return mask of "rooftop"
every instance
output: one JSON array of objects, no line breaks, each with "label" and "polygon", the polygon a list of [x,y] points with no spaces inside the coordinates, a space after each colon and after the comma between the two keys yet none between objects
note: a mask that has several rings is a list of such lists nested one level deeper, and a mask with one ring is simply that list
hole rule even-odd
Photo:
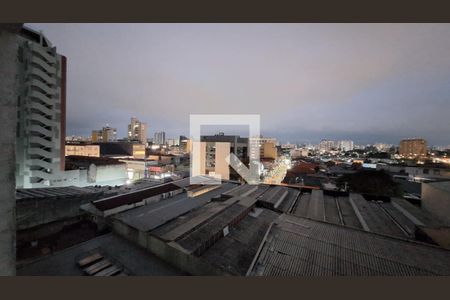
[{"label": "rooftop", "polygon": [[247,274],[253,276],[339,276],[343,275],[364,276],[370,275],[385,276],[450,275],[450,251],[429,245],[366,232],[352,228],[288,215],[281,215],[271,226],[267,231],[258,253]]},{"label": "rooftop", "polygon": [[83,271],[77,264],[78,259],[84,255],[93,251],[100,251],[110,260],[123,267],[129,275],[162,276],[166,275],[171,276],[186,274],[132,243],[112,233],[109,233],[74,246],[53,254],[38,259],[32,262],[17,266],[17,275],[22,276],[31,276],[35,275],[44,276],[79,276],[83,275]]},{"label": "rooftop", "polygon": [[69,198],[77,197],[75,198],[86,197],[91,197],[95,198],[102,195],[103,191],[95,189],[89,188],[84,188],[72,186],[67,187],[55,187],[43,188],[21,189],[16,189],[16,200],[21,201],[41,199],[47,199]]}]

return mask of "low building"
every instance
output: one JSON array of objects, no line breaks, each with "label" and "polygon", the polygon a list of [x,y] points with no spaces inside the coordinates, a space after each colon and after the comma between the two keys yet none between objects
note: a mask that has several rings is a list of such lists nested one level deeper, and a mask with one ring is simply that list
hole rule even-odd
[{"label": "low building", "polygon": [[85,156],[96,157],[100,157],[100,146],[98,145],[86,144],[79,143],[75,144],[71,143],[66,143],[65,150],[65,156]]},{"label": "low building", "polygon": [[409,180],[421,182],[423,181],[438,180],[450,180],[450,167],[440,164],[417,165],[413,166],[403,165],[397,165],[381,164],[380,163],[376,164],[376,170],[383,170],[388,171],[397,175],[407,176]]},{"label": "low building", "polygon": [[124,141],[119,141],[121,142],[99,143],[100,149],[100,156],[115,157],[119,158],[122,157],[129,157],[141,159],[145,159],[146,155],[145,145],[140,143]]},{"label": "low building", "polygon": [[450,227],[450,181],[441,181],[443,182],[438,182],[422,183],[421,201],[423,209],[427,210],[437,216],[445,222]]},{"label": "low building", "polygon": [[63,186],[72,185],[82,187],[92,185],[122,185],[126,183],[128,179],[126,164],[116,159],[101,157],[70,156],[66,156],[66,182],[52,182],[52,186]]},{"label": "low building", "polygon": [[294,159],[302,157],[307,157],[309,155],[310,151],[309,149],[305,148],[295,148],[290,151],[290,157]]}]

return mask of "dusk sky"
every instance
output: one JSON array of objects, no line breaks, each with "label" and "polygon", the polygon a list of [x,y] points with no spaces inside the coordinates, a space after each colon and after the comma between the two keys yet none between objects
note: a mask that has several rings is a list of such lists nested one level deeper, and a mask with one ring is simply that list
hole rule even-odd
[{"label": "dusk sky", "polygon": [[168,138],[189,134],[189,113],[236,113],[261,114],[262,135],[275,137],[282,142],[319,142],[322,138],[337,139],[352,139],[359,144],[382,142],[397,144],[402,137],[424,137],[430,145],[450,145],[450,24],[29,24],[34,29],[41,30],[68,60],[67,135],[90,135],[92,129],[99,129],[107,124],[118,129],[118,137],[124,137],[130,117],[134,116],[150,125],[149,138],[156,131],[165,131]]}]

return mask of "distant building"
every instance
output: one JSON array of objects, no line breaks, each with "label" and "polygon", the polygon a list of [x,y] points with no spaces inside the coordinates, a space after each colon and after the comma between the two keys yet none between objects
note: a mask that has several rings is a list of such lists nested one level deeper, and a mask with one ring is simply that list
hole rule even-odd
[{"label": "distant building", "polygon": [[427,155],[427,141],[421,138],[413,138],[411,139],[407,139],[401,140],[399,150],[399,154],[404,157],[412,158],[419,157],[423,157]]},{"label": "distant building", "polygon": [[98,145],[84,144],[79,143],[81,144],[66,144],[65,149],[65,156],[83,156],[96,157],[100,157],[100,146]]},{"label": "distant building", "polygon": [[223,180],[230,180],[230,169],[226,159],[230,154],[230,142],[200,142],[200,151],[201,155],[200,164],[200,174],[203,174],[213,176],[219,175]]},{"label": "distant building", "polygon": [[319,144],[319,151],[322,152],[328,152],[332,150],[336,147],[335,141],[331,140],[322,140]]},{"label": "distant building", "polygon": [[179,144],[179,139],[167,139],[167,144],[169,147],[172,146],[178,146]]},{"label": "distant building", "polygon": [[48,186],[51,179],[60,174],[64,170],[66,111],[66,57],[57,53],[56,49],[44,35],[24,26],[18,35],[17,67],[19,76],[17,81],[18,95],[16,158],[16,186],[24,188],[41,187]]},{"label": "distant building", "polygon": [[180,136],[179,141],[180,151],[183,153],[187,153],[185,154],[191,153],[192,149],[192,140],[188,138],[185,136]]},{"label": "distant building", "polygon": [[306,148],[295,148],[297,149],[293,149],[290,151],[290,155],[292,158],[307,157],[309,154],[310,150]]},{"label": "distant building", "polygon": [[100,149],[100,155],[103,156],[120,158],[121,157],[129,157],[141,159],[145,158],[146,154],[145,145],[139,143],[133,142],[127,142],[122,141],[120,142],[99,143]]},{"label": "distant building", "polygon": [[162,145],[166,143],[165,136],[165,132],[163,131],[159,132],[155,132],[154,135],[153,143],[158,145]]},{"label": "distant building", "polygon": [[53,181],[51,186],[67,186],[69,185],[82,187],[92,185],[124,185],[128,179],[127,172],[127,165],[123,162],[121,162],[117,159],[102,157],[70,156],[66,157],[66,177]]},{"label": "distant building", "polygon": [[275,138],[265,137],[259,136],[261,137],[255,137],[249,138],[249,142],[250,156],[252,158],[256,158],[256,156],[253,149],[259,149],[259,158],[274,159],[278,158],[277,157],[277,146],[276,148],[277,141]]},{"label": "distant building", "polygon": [[248,148],[249,138],[243,138],[237,135],[225,135],[221,133],[221,134],[209,136],[201,136],[200,145],[201,167],[200,174],[211,175],[220,174],[222,179],[231,179],[236,180],[240,179],[240,175],[233,169],[229,165],[226,161],[226,159],[232,152],[245,164],[249,163]]},{"label": "distant building", "polygon": [[297,146],[296,145],[288,143],[284,144],[282,144],[281,147],[283,149],[293,149]]},{"label": "distant building", "polygon": [[107,126],[105,127],[104,127],[100,130],[93,130],[92,133],[92,142],[112,142],[117,140],[117,130],[118,129]]},{"label": "distant building", "polygon": [[339,140],[341,141],[337,141],[337,148],[341,150],[342,151],[352,151],[354,149],[354,145],[353,141],[349,140]]},{"label": "distant building", "polygon": [[139,121],[136,117],[132,117],[131,120],[130,124],[128,126],[128,140],[131,141],[138,141],[142,144],[147,144],[147,132],[148,130],[147,123],[143,123]]},{"label": "distant building", "polygon": [[377,143],[373,145],[377,150],[381,152],[386,151],[388,151],[392,146],[393,145],[382,143]]}]

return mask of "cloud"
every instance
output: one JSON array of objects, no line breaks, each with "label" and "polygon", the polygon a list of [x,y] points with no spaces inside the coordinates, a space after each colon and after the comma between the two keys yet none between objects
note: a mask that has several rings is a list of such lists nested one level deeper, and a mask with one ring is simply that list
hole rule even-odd
[{"label": "cloud", "polygon": [[435,143],[450,144],[448,133],[450,122],[445,116],[449,110],[450,46],[450,24],[30,24],[35,28],[42,29],[59,51],[68,57],[68,131],[89,134],[89,127],[96,128],[105,123],[117,127],[120,135],[125,135],[128,118],[134,115],[150,124],[152,130],[164,130],[173,135],[188,134],[188,118],[190,113],[260,113],[263,121],[262,128],[287,139],[301,139],[307,135],[317,140],[325,136],[336,135],[368,141],[373,139],[391,141],[400,137],[420,135]]}]

